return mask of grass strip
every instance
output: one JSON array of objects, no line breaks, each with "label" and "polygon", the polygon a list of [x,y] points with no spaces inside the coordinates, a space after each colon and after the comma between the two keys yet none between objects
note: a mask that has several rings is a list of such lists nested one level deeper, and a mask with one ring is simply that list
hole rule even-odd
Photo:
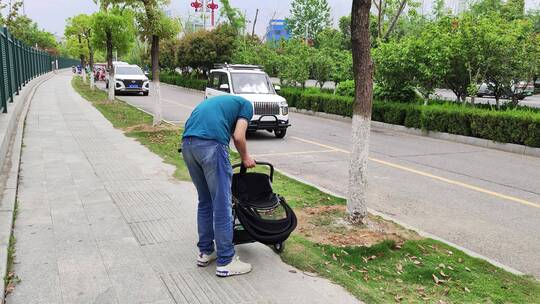
[{"label": "grass strip", "polygon": [[15,201],[15,204],[13,212],[12,224],[8,247],[7,250],[7,266],[6,273],[4,278],[4,288],[5,294],[0,296],[3,297],[10,293],[21,280],[14,272],[14,263],[16,255],[16,249],[15,247],[16,243],[16,239],[14,235],[15,222],[18,215],[18,201]]},{"label": "grass strip", "polygon": [[[540,283],[529,276],[518,276],[505,271],[483,260],[471,257],[464,253],[443,243],[431,239],[409,240],[400,245],[390,240],[368,247],[331,246],[315,243],[297,231],[288,241],[281,258],[287,263],[307,272],[327,278],[341,285],[358,298],[369,303],[405,302],[414,303],[540,303]],[[162,128],[152,129],[150,116],[123,102],[106,103],[106,92],[96,91],[90,93],[80,78],[74,78],[73,86],[84,97],[91,95],[93,99],[89,99],[114,125],[126,130],[126,135],[135,138],[152,151],[177,168],[176,177],[182,180],[189,180],[189,175],[182,159],[177,150],[181,134],[181,129]],[[346,201],[277,173],[273,185],[276,192],[285,196],[290,204],[297,210],[307,207],[343,205]],[[238,155],[231,152],[231,163],[238,163]]]}]

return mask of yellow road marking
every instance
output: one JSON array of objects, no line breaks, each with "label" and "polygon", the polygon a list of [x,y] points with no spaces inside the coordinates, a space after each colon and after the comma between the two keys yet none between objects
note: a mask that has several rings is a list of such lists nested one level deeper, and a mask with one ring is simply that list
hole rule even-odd
[{"label": "yellow road marking", "polygon": [[[515,202],[532,207],[540,208],[540,204],[535,203],[522,199],[513,196],[507,195],[472,185],[462,182],[442,177],[436,175],[411,168],[390,162],[371,157],[370,156],[369,160],[381,164],[405,171],[420,175],[426,177],[441,181],[447,183],[465,188],[471,190],[497,197],[503,199]],[[291,136],[290,138],[322,147],[347,154],[351,154],[349,151],[327,145],[313,141]]]},{"label": "yellow road marking", "polygon": [[329,149],[336,151],[342,152],[343,153],[350,154],[350,152],[349,151],[334,147],[320,143],[313,141],[308,140],[292,136],[290,138],[300,141],[315,145]]},{"label": "yellow road marking", "polygon": [[275,153],[261,154],[257,154],[251,156],[253,157],[265,157],[274,156],[293,155],[313,154],[322,153],[340,152],[335,150],[331,149],[333,150],[324,150],[308,151],[288,152]]},{"label": "yellow road marking", "polygon": [[182,104],[182,103],[177,102],[167,99],[163,99],[162,97],[162,100],[167,102],[172,103],[176,105],[187,109],[192,110],[194,109],[194,107]]}]

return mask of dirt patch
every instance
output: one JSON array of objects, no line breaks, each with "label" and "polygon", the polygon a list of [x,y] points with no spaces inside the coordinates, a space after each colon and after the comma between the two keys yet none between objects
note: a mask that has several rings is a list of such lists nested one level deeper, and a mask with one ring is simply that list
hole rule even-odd
[{"label": "dirt patch", "polygon": [[399,244],[403,243],[405,240],[418,239],[422,239],[419,235],[413,231],[405,229],[395,223],[370,214],[367,219],[365,225],[353,225],[346,221],[346,211],[345,206],[322,206],[318,207],[312,207],[295,210],[298,220],[298,225],[297,232],[314,242],[336,246],[369,246],[379,243],[384,240],[392,240]]},{"label": "dirt patch", "polygon": [[158,126],[155,127],[151,125],[145,124],[140,124],[132,126],[128,127],[122,129],[127,133],[132,132],[146,132],[150,133],[164,131],[173,130],[178,130],[178,126],[172,126],[168,124],[162,124]]}]

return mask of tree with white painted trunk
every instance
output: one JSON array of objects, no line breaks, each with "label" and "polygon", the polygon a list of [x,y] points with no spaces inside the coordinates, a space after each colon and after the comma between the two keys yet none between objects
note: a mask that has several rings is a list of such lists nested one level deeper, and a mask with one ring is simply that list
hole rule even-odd
[{"label": "tree with white painted trunk", "polygon": [[353,108],[352,133],[352,152],[350,157],[349,176],[349,191],[347,203],[347,210],[350,221],[354,224],[362,223],[367,215],[367,168],[368,158],[373,89],[373,65],[370,53],[371,46],[369,25],[370,21],[370,16],[371,0],[353,0],[351,16],[351,34],[353,61],[353,66],[355,85],[355,96]]},{"label": "tree with white painted trunk", "polygon": [[155,101],[154,108],[154,112],[153,125],[155,126],[160,124],[162,120],[162,116],[160,90],[160,69],[159,65],[160,45],[160,40],[170,39],[176,36],[180,30],[179,20],[167,17],[163,12],[163,7],[171,1],[168,0],[133,0],[134,8],[138,14],[136,15],[140,30],[140,35],[143,40],[150,42],[151,46],[152,83],[153,95]]},{"label": "tree with white painted trunk", "polygon": [[131,0],[94,0],[100,7],[99,11],[93,15],[92,22],[92,44],[97,48],[106,52],[107,64],[109,72],[108,100],[113,102],[115,94],[114,95],[115,86],[113,60],[113,50],[120,54],[126,53],[130,48],[135,38],[135,33],[133,12],[127,7]]},{"label": "tree with white painted trunk", "polygon": [[[70,52],[73,53],[73,51],[80,53],[81,58],[85,57],[84,60],[86,64],[86,57],[88,57],[88,64],[90,72],[90,85],[91,89],[94,89],[93,67],[94,61],[94,48],[91,41],[92,33],[92,16],[81,14],[68,19],[65,31],[65,35],[68,39],[67,47],[71,46],[69,42],[75,40],[76,44],[74,45],[75,49]],[[86,74],[83,72],[83,79],[86,83]],[[83,67],[86,65],[82,63]]]}]

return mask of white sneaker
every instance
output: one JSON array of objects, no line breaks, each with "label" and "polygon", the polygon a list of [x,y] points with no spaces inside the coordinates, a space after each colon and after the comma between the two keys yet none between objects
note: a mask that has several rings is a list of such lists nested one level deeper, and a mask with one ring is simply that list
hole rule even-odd
[{"label": "white sneaker", "polygon": [[207,255],[203,253],[199,253],[199,254],[197,257],[197,265],[200,267],[205,267],[209,265],[212,262],[217,259],[217,257],[216,250],[209,255]]},{"label": "white sneaker", "polygon": [[237,256],[233,258],[233,259],[230,263],[224,266],[218,266],[216,269],[216,275],[219,277],[225,277],[237,275],[240,275],[248,273],[252,270],[252,268],[251,264],[240,261],[239,257]]}]

